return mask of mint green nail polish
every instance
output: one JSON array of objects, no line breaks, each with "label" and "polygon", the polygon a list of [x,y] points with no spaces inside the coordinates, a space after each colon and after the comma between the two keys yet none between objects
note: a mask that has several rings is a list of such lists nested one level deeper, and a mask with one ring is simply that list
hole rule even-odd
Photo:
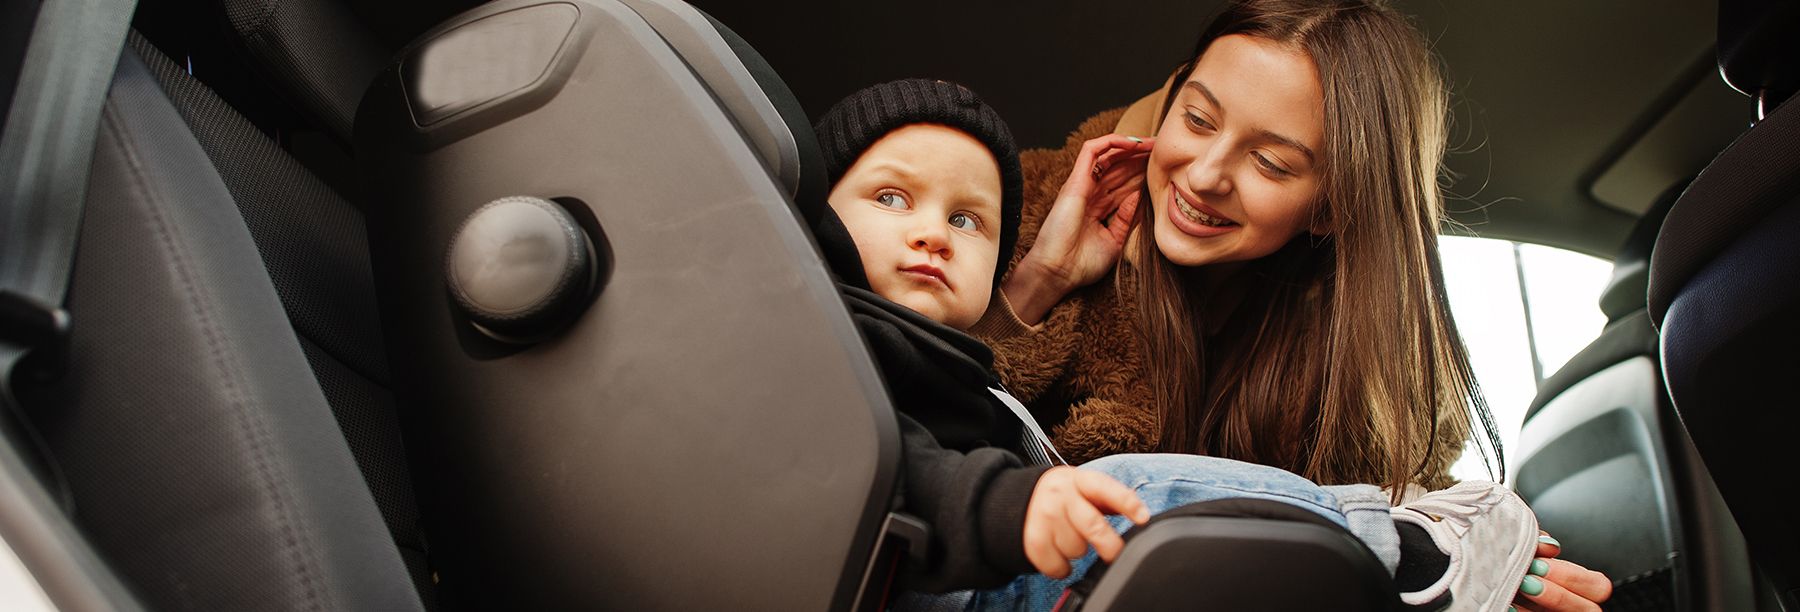
[{"label": "mint green nail polish", "polygon": [[1547,562],[1541,559],[1534,559],[1531,563],[1528,571],[1531,575],[1540,576],[1546,576],[1549,570]]},{"label": "mint green nail polish", "polygon": [[1553,537],[1546,535],[1539,535],[1538,541],[1555,547],[1560,548],[1560,542]]},{"label": "mint green nail polish", "polygon": [[1529,596],[1536,596],[1544,593],[1544,586],[1541,580],[1536,576],[1529,575],[1524,578],[1519,590]]},{"label": "mint green nail polish", "polygon": [[1517,612],[1516,606],[1512,606],[1508,605],[1507,612]]},{"label": "mint green nail polish", "polygon": [[1140,143],[1144,141],[1140,137],[1134,136],[1128,136],[1128,139],[1136,143]]}]

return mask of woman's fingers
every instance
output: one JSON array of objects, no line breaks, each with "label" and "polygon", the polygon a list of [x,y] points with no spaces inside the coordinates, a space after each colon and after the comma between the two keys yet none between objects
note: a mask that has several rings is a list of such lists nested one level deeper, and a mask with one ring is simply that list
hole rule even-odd
[{"label": "woman's fingers", "polygon": [[1125,182],[1143,179],[1148,155],[1147,152],[1126,152],[1128,154],[1114,157],[1099,178],[1097,185],[1100,191],[1107,191]]},{"label": "woman's fingers", "polygon": [[1113,241],[1122,246],[1128,237],[1130,232],[1138,222],[1138,213],[1142,196],[1140,192],[1134,190],[1121,198],[1119,206],[1112,219],[1108,222],[1107,229],[1111,234]]},{"label": "woman's fingers", "polygon": [[1521,590],[1515,598],[1514,606],[1526,610],[1548,612],[1597,612],[1601,609],[1596,602],[1578,596],[1556,584],[1545,581],[1533,576],[1527,576],[1526,584],[1537,581],[1538,586],[1532,587],[1540,593],[1536,595],[1528,595],[1526,590]]},{"label": "woman's fingers", "polygon": [[1537,557],[1549,559],[1557,557],[1561,551],[1560,542],[1546,532],[1540,530],[1536,553]]},{"label": "woman's fingers", "polygon": [[1152,139],[1145,139],[1114,134],[1109,134],[1086,141],[1078,154],[1071,178],[1071,183],[1084,175],[1091,179],[1096,179],[1105,173],[1116,156],[1125,153],[1141,151],[1148,152],[1152,145]]},{"label": "woman's fingers", "polygon": [[1605,575],[1561,559],[1545,559],[1549,570],[1543,577],[1527,574],[1514,602],[1526,610],[1568,612],[1600,610],[1598,602],[1604,602],[1611,596],[1612,584]]},{"label": "woman's fingers", "polygon": [[[1090,172],[1097,167],[1101,174],[1105,174],[1119,167],[1122,161],[1147,155],[1150,150],[1143,148],[1108,148],[1097,154],[1094,165],[1089,168]],[[1140,143],[1130,143],[1135,147]]]},{"label": "woman's fingers", "polygon": [[1148,152],[1130,152],[1126,155],[1116,158],[1114,166],[1108,169],[1099,182],[1093,188],[1088,207],[1088,216],[1097,221],[1116,216],[1117,211],[1125,196],[1135,194],[1145,182],[1144,167]]},{"label": "woman's fingers", "polygon": [[1612,593],[1612,582],[1605,574],[1589,569],[1569,561],[1558,559],[1546,559],[1550,569],[1545,577],[1546,581],[1557,584],[1578,596],[1591,601],[1600,602],[1607,600]]},{"label": "woman's fingers", "polygon": [[1121,180],[1114,184],[1106,186],[1100,193],[1100,197],[1116,200],[1130,192],[1134,192],[1142,188],[1145,183],[1144,179],[1141,175],[1134,177],[1128,177]]}]

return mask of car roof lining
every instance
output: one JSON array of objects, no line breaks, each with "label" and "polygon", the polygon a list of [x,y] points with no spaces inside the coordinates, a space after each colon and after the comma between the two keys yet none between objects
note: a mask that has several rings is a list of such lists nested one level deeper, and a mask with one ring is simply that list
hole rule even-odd
[{"label": "car roof lining", "polygon": [[[1452,187],[1454,218],[1480,236],[1530,241],[1610,258],[1648,200],[1621,208],[1606,205],[1594,195],[1594,182],[1639,143],[1654,147],[1666,141],[1643,137],[1693,89],[1722,86],[1711,61],[1717,9],[1712,2],[1641,5],[1626,11],[1595,4],[1450,3],[1439,0],[1400,0],[1395,5],[1414,17],[1448,65],[1455,117],[1449,167],[1458,177]],[[734,29],[764,54],[814,115],[842,96],[873,81],[916,76],[945,78],[969,85],[1009,120],[1023,147],[1059,147],[1069,130],[1094,112],[1127,104],[1148,92],[1189,51],[1199,28],[1221,3],[1163,1],[1133,4],[1131,10],[1066,0],[1049,0],[1024,11],[1007,4],[871,3],[843,6],[820,0],[796,0],[776,20],[764,5],[698,0],[694,3]],[[1641,178],[1624,177],[1634,193],[1660,193],[1664,174],[1688,176],[1698,167]],[[1742,97],[1742,110],[1747,118],[1754,104]],[[1666,140],[1680,146],[1707,138]],[[1636,155],[1665,155],[1646,149]]]}]

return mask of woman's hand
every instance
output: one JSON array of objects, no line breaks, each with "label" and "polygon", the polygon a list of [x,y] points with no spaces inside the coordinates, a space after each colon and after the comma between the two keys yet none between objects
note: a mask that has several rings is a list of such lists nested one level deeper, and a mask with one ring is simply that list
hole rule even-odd
[{"label": "woman's hand", "polygon": [[1040,573],[1055,579],[1066,578],[1072,570],[1071,561],[1083,557],[1091,545],[1101,559],[1109,563],[1117,556],[1125,543],[1105,518],[1106,513],[1122,515],[1140,525],[1149,519],[1149,510],[1134,491],[1106,474],[1067,466],[1048,469],[1039,479],[1028,502],[1023,534],[1023,545],[1027,558]]},{"label": "woman's hand", "polygon": [[1108,134],[1084,143],[1073,168],[1040,228],[1034,245],[1003,283],[1002,290],[1020,320],[1030,325],[1041,321],[1047,312],[1069,292],[1100,279],[1115,265],[1125,242],[1136,222],[1147,161],[1154,140]]},{"label": "woman's hand", "polygon": [[1560,552],[1560,543],[1546,534],[1540,537],[1535,561],[1514,601],[1516,609],[1533,612],[1570,611],[1599,611],[1599,602],[1605,602],[1611,595],[1612,583],[1605,575],[1565,560],[1555,558]]}]

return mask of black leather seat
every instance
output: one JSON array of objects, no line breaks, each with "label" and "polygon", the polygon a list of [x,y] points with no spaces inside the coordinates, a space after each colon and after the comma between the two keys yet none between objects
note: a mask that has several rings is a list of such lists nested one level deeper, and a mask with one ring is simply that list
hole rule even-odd
[{"label": "black leather seat", "polygon": [[1721,1],[1720,69],[1732,87],[1755,97],[1762,119],[1707,166],[1674,206],[1659,234],[1650,267],[1648,311],[1659,332],[1664,375],[1675,409],[1747,541],[1757,571],[1770,582],[1775,597],[1789,610],[1800,605],[1800,519],[1789,503],[1792,434],[1800,424],[1791,382],[1800,365],[1800,274],[1800,242],[1792,238],[1800,228],[1800,107],[1791,100],[1800,83],[1800,8],[1789,2]]},{"label": "black leather seat", "polygon": [[[236,203],[302,349],[426,607],[433,604],[431,572],[406,450],[392,394],[387,354],[376,308],[364,214],[345,197],[345,186],[325,180],[315,169],[348,165],[349,122],[360,93],[392,51],[381,47],[344,8],[329,0],[286,1],[234,0],[220,4],[224,14],[216,16],[220,33],[236,42],[201,47],[197,61],[206,75],[210,66],[231,61],[207,52],[219,47],[242,48],[245,76],[295,102],[304,126],[325,136],[299,158],[265,134],[265,129],[283,135],[282,129],[256,125],[176,63],[146,37],[133,32],[128,45],[144,61],[198,141]],[[161,32],[166,46],[175,32]]]},{"label": "black leather seat", "polygon": [[297,337],[232,192],[145,59],[130,49],[121,58],[102,119],[68,305],[74,321],[67,372],[55,383],[22,386],[21,397],[72,497],[71,517],[133,592],[152,608],[185,610],[420,609],[419,600],[308,361],[303,340]]}]

